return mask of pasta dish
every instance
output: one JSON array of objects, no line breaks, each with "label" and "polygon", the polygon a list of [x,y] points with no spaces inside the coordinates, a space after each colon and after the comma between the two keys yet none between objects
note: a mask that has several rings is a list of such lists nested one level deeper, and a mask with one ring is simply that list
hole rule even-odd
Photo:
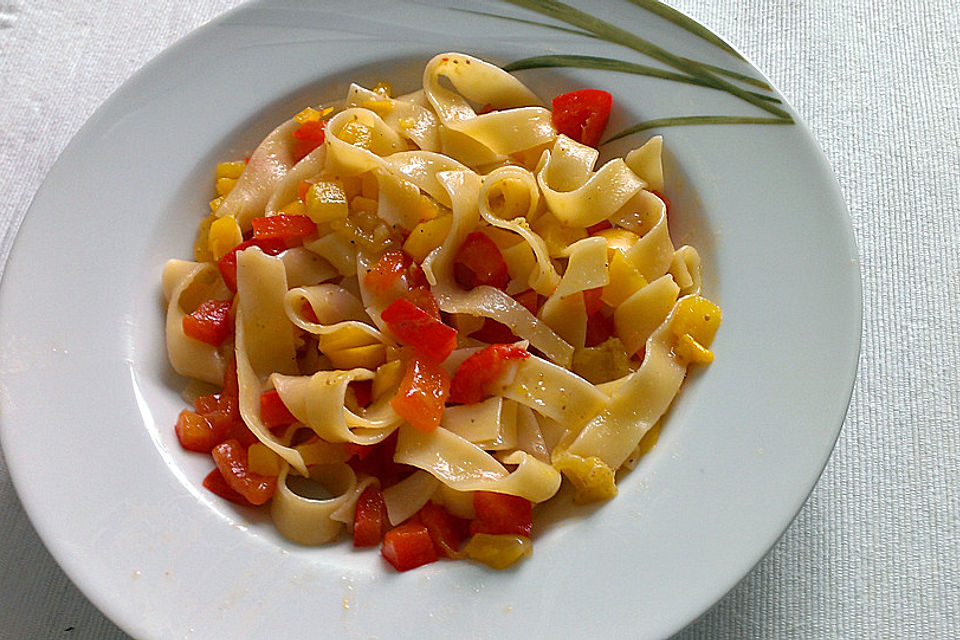
[{"label": "pasta dish", "polygon": [[212,456],[215,465],[203,485],[223,498],[248,506],[266,505],[279,532],[297,544],[322,545],[349,531],[357,547],[380,547],[382,555],[400,571],[444,558],[470,558],[501,569],[530,554],[534,506],[554,498],[566,477],[582,502],[613,498],[618,470],[631,468],[655,441],[661,418],[678,392],[690,366],[712,362],[710,346],[721,319],[720,309],[701,295],[700,257],[692,246],[675,247],[669,233],[659,137],[598,166],[600,139],[612,106],[610,93],[588,88],[557,96],[549,109],[519,80],[492,64],[461,53],[444,53],[427,62],[420,90],[396,97],[385,82],[370,89],[353,84],[342,104],[307,107],[269,133],[246,160],[218,164],[213,212],[199,224],[193,260],[169,260],[163,271],[168,356],[174,371],[190,379],[186,393],[194,408],[181,412],[175,430],[183,448]]}]

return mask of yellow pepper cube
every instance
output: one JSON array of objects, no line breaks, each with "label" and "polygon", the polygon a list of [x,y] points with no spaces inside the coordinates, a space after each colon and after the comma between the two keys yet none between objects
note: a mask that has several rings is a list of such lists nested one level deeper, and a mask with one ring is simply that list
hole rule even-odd
[{"label": "yellow pepper cube", "polygon": [[314,121],[318,121],[322,119],[322,113],[319,111],[311,107],[307,107],[294,116],[294,120],[301,125],[307,122]]},{"label": "yellow pepper cube", "polygon": [[607,241],[608,247],[608,256],[612,257],[614,252],[626,253],[635,243],[640,237],[631,231],[621,228],[613,228],[601,231],[594,235],[602,237]]},{"label": "yellow pepper cube", "polygon": [[238,179],[244,171],[246,167],[246,163],[242,161],[234,161],[228,162],[219,163],[216,168],[216,179],[224,178]]},{"label": "yellow pepper cube", "polygon": [[416,225],[404,243],[403,248],[417,263],[421,263],[432,250],[441,245],[448,235],[452,225],[452,215],[446,215],[425,221]]},{"label": "yellow pepper cube", "polygon": [[391,97],[393,92],[392,85],[388,82],[384,81],[380,81],[373,87],[373,92],[377,93],[385,97]]},{"label": "yellow pepper cube", "polygon": [[320,224],[338,219],[345,219],[349,213],[347,197],[342,183],[337,180],[324,180],[311,185],[306,194],[306,213],[315,223]]},{"label": "yellow pepper cube", "polygon": [[688,362],[695,363],[708,364],[714,360],[714,353],[702,345],[689,334],[685,333],[678,338],[674,350],[677,355]]},{"label": "yellow pepper cube", "polygon": [[223,177],[225,178],[218,178],[215,185],[216,191],[219,196],[226,196],[231,192],[237,183],[237,179]]},{"label": "yellow pepper cube", "polygon": [[241,229],[233,216],[225,216],[216,219],[211,225],[208,235],[208,248],[214,260],[218,261],[231,250],[243,241]]},{"label": "yellow pepper cube", "polygon": [[615,250],[609,264],[609,284],[603,287],[601,299],[604,303],[614,308],[617,307],[647,284],[646,280],[621,251]]},{"label": "yellow pepper cube", "polygon": [[679,338],[688,333],[700,345],[707,348],[711,345],[722,319],[721,309],[714,303],[700,296],[690,296],[679,301],[671,327],[672,333]]},{"label": "yellow pepper cube", "polygon": [[212,213],[214,213],[218,210],[224,199],[222,195],[208,202]]},{"label": "yellow pepper cube", "polygon": [[376,215],[378,207],[378,201],[362,196],[355,196],[350,202],[349,210],[356,212],[361,212],[373,215]]},{"label": "yellow pepper cube", "polygon": [[281,208],[278,213],[288,215],[306,215],[306,206],[298,200],[294,200]]},{"label": "yellow pepper cube", "polygon": [[338,137],[349,144],[366,149],[370,149],[373,141],[373,130],[366,125],[356,120],[347,123],[340,131]]},{"label": "yellow pepper cube", "polygon": [[364,346],[355,347],[334,351],[323,351],[335,368],[346,370],[356,368],[362,368],[372,370],[377,369],[386,360],[386,348],[381,342]]},{"label": "yellow pepper cube", "polygon": [[364,331],[354,326],[345,326],[332,333],[321,334],[317,336],[319,349],[324,353],[369,345],[375,343],[376,339]]}]

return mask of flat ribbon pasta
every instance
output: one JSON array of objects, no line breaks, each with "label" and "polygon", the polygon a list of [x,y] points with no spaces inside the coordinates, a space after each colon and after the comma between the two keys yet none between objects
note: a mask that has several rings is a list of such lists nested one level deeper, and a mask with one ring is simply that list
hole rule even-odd
[{"label": "flat ribbon pasta", "polygon": [[405,424],[400,430],[395,457],[397,462],[414,466],[426,471],[448,486],[458,491],[492,491],[523,497],[535,503],[543,502],[553,496],[559,488],[561,478],[559,472],[551,466],[524,452],[518,451],[505,459],[505,463],[518,465],[514,471],[510,472],[492,456],[477,446],[441,427],[429,433],[423,433]]},{"label": "flat ribbon pasta", "polygon": [[165,264],[163,274],[163,289],[168,302],[165,325],[165,338],[169,362],[176,372],[182,375],[218,385],[223,381],[226,359],[219,348],[189,337],[183,332],[183,319],[187,313],[185,306],[193,310],[194,304],[190,304],[188,298],[192,298],[198,303],[206,299],[227,297],[228,292],[220,279],[216,268],[210,263],[198,263],[179,260],[170,260]]}]

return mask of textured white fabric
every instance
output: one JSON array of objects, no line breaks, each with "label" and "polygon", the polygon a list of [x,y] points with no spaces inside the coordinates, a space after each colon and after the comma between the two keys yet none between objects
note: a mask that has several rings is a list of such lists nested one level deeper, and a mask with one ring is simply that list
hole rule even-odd
[{"label": "textured white fabric", "polygon": [[[861,257],[865,312],[860,373],[851,408],[832,459],[804,509],[769,556],[720,603],[677,637],[684,639],[801,638],[958,638],[960,634],[960,382],[956,369],[960,357],[960,149],[960,9],[957,0],[672,0],[671,4],[697,18],[731,42],[771,78],[811,128],[836,172],[851,213]],[[82,123],[133,72],[179,37],[234,5],[236,0],[54,2],[50,0],[0,0],[0,266],[5,261],[20,221],[49,167]],[[50,558],[26,518],[0,460],[0,639],[67,638],[109,640],[127,637],[86,601]]]}]

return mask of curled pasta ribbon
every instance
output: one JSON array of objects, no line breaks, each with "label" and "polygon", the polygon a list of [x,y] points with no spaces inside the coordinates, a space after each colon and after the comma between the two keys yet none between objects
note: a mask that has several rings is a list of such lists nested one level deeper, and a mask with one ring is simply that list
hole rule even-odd
[{"label": "curled pasta ribbon", "polygon": [[680,287],[681,296],[692,295],[699,295],[702,287],[701,262],[699,254],[695,248],[689,245],[685,245],[676,250],[669,271],[671,275]]},{"label": "curled pasta ribbon", "polygon": [[569,258],[566,270],[557,288],[544,304],[540,314],[541,319],[545,322],[569,343],[576,347],[584,347],[587,327],[587,317],[583,297],[573,295],[588,289],[606,286],[610,280],[607,268],[607,241],[601,237],[590,237],[579,241],[566,248],[563,253]]},{"label": "curled pasta ribbon", "polygon": [[504,397],[529,407],[538,413],[560,423],[570,429],[579,429],[599,412],[607,402],[607,396],[595,386],[568,370],[536,356],[530,356],[519,363],[513,380],[500,392]]},{"label": "curled pasta ribbon", "polygon": [[649,231],[637,240],[631,248],[626,251],[625,256],[638,270],[647,281],[653,281],[666,273],[674,260],[674,247],[669,235],[666,211],[661,202],[661,208],[657,221]]},{"label": "curled pasta ribbon", "polygon": [[[473,57],[457,53],[444,53],[436,56],[426,65],[423,76],[424,91],[443,127],[469,137],[487,148],[494,154],[507,155],[550,142],[557,136],[550,111],[540,106],[540,102],[531,91],[510,74],[495,66]],[[490,105],[496,110],[478,116],[469,101]],[[456,91],[451,91],[441,86],[440,77],[448,79]]]},{"label": "curled pasta ribbon", "polygon": [[233,216],[243,231],[250,231],[252,218],[263,215],[268,202],[276,187],[296,163],[293,133],[299,126],[295,120],[291,119],[286,121],[268,135],[251,155],[246,167],[236,184],[217,209],[216,213],[218,217]]},{"label": "curled pasta ribbon", "polygon": [[229,293],[223,284],[216,267],[211,263],[200,263],[177,260],[170,260],[165,264],[162,279],[163,289],[168,302],[165,324],[165,338],[169,362],[178,374],[214,384],[222,384],[226,362],[224,355],[217,347],[189,337],[183,332],[183,320],[187,313],[204,300],[214,298],[229,299]]},{"label": "curled pasta ribbon", "polygon": [[420,150],[437,152],[441,147],[438,119],[432,110],[425,105],[426,99],[422,91],[399,98],[392,98],[352,83],[347,95],[346,106],[369,109],[375,112],[399,135],[412,141]]},{"label": "curled pasta ribbon", "polygon": [[[328,336],[342,331],[366,334],[371,340],[385,344],[395,344],[389,338],[366,322],[367,315],[359,299],[341,286],[330,284],[321,284],[316,286],[291,288],[284,296],[284,310],[289,320],[302,329],[314,335]],[[308,305],[320,322],[314,322],[304,317],[304,304]]]},{"label": "curled pasta ribbon", "polygon": [[285,405],[299,422],[311,429],[322,439],[328,442],[347,442],[364,445],[375,444],[385,439],[402,421],[389,404],[389,398],[385,397],[366,410],[363,415],[356,414],[345,406],[345,396],[348,384],[353,381],[374,379],[374,372],[366,369],[358,368],[347,371],[320,371],[310,376],[273,374],[269,379]]},{"label": "curled pasta ribbon", "polygon": [[259,248],[251,247],[239,253],[237,261],[237,295],[235,329],[235,353],[237,368],[240,414],[247,426],[258,439],[303,475],[307,475],[307,467],[300,453],[270,431],[260,419],[260,396],[266,389],[266,380],[274,372],[293,374],[297,372],[296,351],[294,341],[293,326],[287,318],[284,308],[284,295],[287,289],[285,268],[281,258],[264,255]]},{"label": "curled pasta ribbon", "polygon": [[553,467],[522,451],[516,451],[505,458],[503,463],[519,465],[511,473],[491,455],[479,447],[441,427],[429,433],[423,433],[404,424],[400,429],[395,458],[397,462],[414,466],[428,472],[447,486],[458,491],[491,491],[519,496],[536,503],[542,502],[552,497],[560,487],[560,474]]},{"label": "curled pasta ribbon", "polygon": [[[627,165],[623,159],[612,159],[580,184],[562,174],[574,171],[579,178],[584,174],[584,164],[592,154],[578,151],[574,142],[560,135],[551,151],[544,152],[537,173],[537,181],[549,210],[564,224],[577,227],[587,227],[609,218],[646,185]],[[577,185],[568,191],[560,188]]]},{"label": "curled pasta ribbon", "polygon": [[335,174],[342,176],[357,176],[377,168],[383,165],[382,158],[407,149],[406,142],[378,115],[369,109],[355,108],[347,108],[331,118],[326,126],[325,142],[327,157],[326,168]]},{"label": "curled pasta ribbon", "polygon": [[543,295],[551,295],[561,279],[550,259],[549,252],[542,237],[531,230],[528,221],[537,209],[540,194],[537,182],[532,173],[520,167],[509,166],[499,168],[491,172],[485,179],[478,195],[478,206],[481,217],[490,225],[516,233],[530,246],[536,259],[537,269],[531,276],[529,284],[532,288]]},{"label": "curled pasta ribbon", "polygon": [[418,512],[430,499],[436,492],[441,482],[430,474],[421,470],[417,470],[411,475],[383,491],[383,497],[390,523],[394,525],[400,524]]},{"label": "curled pasta ribbon", "polygon": [[314,465],[310,470],[309,477],[334,496],[326,499],[310,498],[297,493],[288,486],[289,466],[285,464],[278,477],[277,489],[271,501],[271,516],[279,531],[291,541],[305,545],[320,545],[334,540],[347,522],[352,522],[357,500],[364,489],[375,481],[372,477],[358,481],[353,470],[345,463],[324,465]]}]

